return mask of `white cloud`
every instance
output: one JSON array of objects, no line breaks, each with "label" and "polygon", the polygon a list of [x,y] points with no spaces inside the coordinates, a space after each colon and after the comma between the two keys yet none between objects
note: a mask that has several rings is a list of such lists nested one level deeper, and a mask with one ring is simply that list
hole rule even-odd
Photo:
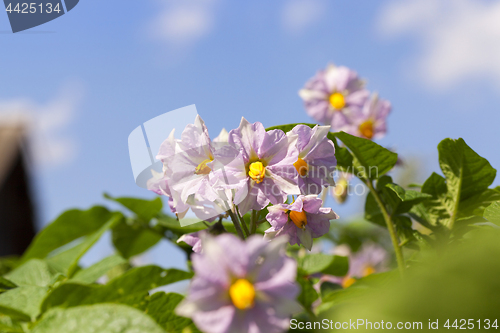
[{"label": "white cloud", "polygon": [[37,167],[53,167],[68,163],[74,159],[76,152],[76,145],[73,138],[65,132],[74,119],[76,110],[80,102],[82,95],[82,90],[79,85],[71,84],[59,92],[52,100],[45,104],[38,104],[28,99],[23,98],[8,100],[0,100],[0,124],[17,123],[21,122],[28,127],[29,146],[28,150]]},{"label": "white cloud", "polygon": [[393,0],[385,5],[378,20],[378,27],[382,34],[389,37],[398,37],[406,35],[414,35],[420,43],[421,51],[416,61],[414,74],[418,74],[423,81],[433,88],[448,88],[461,81],[480,78],[490,80],[500,86],[500,29],[500,2],[477,0],[413,0],[397,1]]},{"label": "white cloud", "polygon": [[150,35],[154,38],[168,43],[172,47],[178,49],[189,47],[213,30],[215,21],[215,11],[218,0],[174,0],[172,1],[163,1],[158,3],[161,8],[149,26]]},{"label": "white cloud", "polygon": [[281,19],[282,27],[287,31],[291,33],[297,33],[301,32],[322,18],[326,7],[324,1],[320,0],[287,0],[282,8]]}]

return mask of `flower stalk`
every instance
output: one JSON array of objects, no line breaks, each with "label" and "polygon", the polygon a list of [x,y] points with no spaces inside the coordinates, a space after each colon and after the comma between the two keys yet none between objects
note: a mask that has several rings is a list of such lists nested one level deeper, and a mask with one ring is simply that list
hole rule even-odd
[{"label": "flower stalk", "polygon": [[401,276],[404,277],[405,271],[405,264],[404,259],[401,248],[399,244],[394,224],[389,213],[388,212],[379,194],[373,186],[372,182],[369,180],[365,180],[365,183],[370,190],[376,201],[379,207],[380,208],[388,229],[393,247],[394,247],[396,258]]},{"label": "flower stalk", "polygon": [[227,212],[231,219],[235,227],[237,233],[240,238],[244,240],[245,238],[240,222],[238,218],[233,211],[229,210]]}]

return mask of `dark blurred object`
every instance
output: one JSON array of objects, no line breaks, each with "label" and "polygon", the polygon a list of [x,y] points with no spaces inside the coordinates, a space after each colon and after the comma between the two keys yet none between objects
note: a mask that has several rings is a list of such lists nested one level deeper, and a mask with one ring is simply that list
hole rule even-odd
[{"label": "dark blurred object", "polygon": [[35,234],[33,205],[26,167],[26,158],[23,147],[27,144],[25,127],[21,124],[0,124],[0,256],[13,255],[21,255],[26,249],[32,240]]}]

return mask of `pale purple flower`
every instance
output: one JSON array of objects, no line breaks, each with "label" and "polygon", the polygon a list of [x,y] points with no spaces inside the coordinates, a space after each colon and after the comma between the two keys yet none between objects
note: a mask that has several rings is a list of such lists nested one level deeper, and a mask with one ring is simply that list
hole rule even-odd
[{"label": "pale purple flower", "polygon": [[180,237],[177,241],[177,243],[183,242],[191,246],[192,247],[192,251],[196,253],[200,253],[202,250],[202,240],[198,231],[193,233],[185,234]]},{"label": "pale purple flower", "polygon": [[299,91],[299,95],[304,101],[307,113],[318,122],[326,125],[330,125],[335,132],[348,123],[352,113],[360,110],[369,96],[369,92],[364,87],[364,81],[360,79],[355,71],[343,66],[337,67],[333,65],[329,65],[325,70],[320,71],[306,83],[305,87]]},{"label": "pale purple flower", "polygon": [[315,126],[312,130],[309,126],[303,125],[297,125],[286,135],[297,135],[296,146],[299,152],[298,159],[294,164],[299,175],[298,180],[298,185],[302,194],[317,194],[321,193],[323,187],[328,186],[334,186],[333,174],[336,166],[335,149],[333,142],[326,137],[331,126]]},{"label": "pale purple flower", "polygon": [[373,94],[366,102],[361,110],[354,113],[351,118],[349,123],[338,129],[353,135],[369,139],[378,139],[384,137],[387,131],[387,127],[386,120],[391,110],[391,104],[387,101],[379,98],[377,94]]},{"label": "pale purple flower", "polygon": [[241,214],[246,214],[250,209],[259,210],[271,203],[275,204],[284,202],[289,194],[300,194],[297,184],[298,173],[293,165],[298,159],[298,151],[295,145],[294,136],[287,136],[282,130],[274,130],[266,132],[263,125],[259,122],[251,124],[244,118],[242,118],[239,128],[229,131],[229,142],[231,146],[239,151],[239,157],[225,163],[216,174],[219,181],[219,185],[227,189],[232,189],[236,190],[234,201],[239,207]]},{"label": "pale purple flower", "polygon": [[[194,123],[186,126],[181,136],[181,140],[175,140],[173,130],[168,138],[163,142],[156,158],[163,162],[163,174],[153,173],[153,177],[148,183],[148,188],[156,193],[165,195],[169,197],[169,206],[181,219],[190,208],[200,219],[209,221],[231,208],[232,194],[213,188],[213,180],[214,159],[228,157],[223,155],[229,150],[218,149],[220,145],[211,142],[207,129],[201,117],[197,116]],[[216,139],[221,142],[221,135]],[[224,131],[220,134],[224,137]]]},{"label": "pale purple flower", "polygon": [[301,310],[295,299],[298,295],[299,289],[295,281],[297,267],[295,261],[285,255],[284,250],[285,238],[270,243],[257,236],[253,236],[244,241],[231,234],[224,234],[215,238],[208,236],[203,237],[203,254],[193,254],[192,261],[195,274],[192,280],[186,297],[176,309],[178,315],[192,318],[197,327],[205,333],[276,333],[286,331],[289,326],[289,319],[292,314]]},{"label": "pale purple flower", "polygon": [[315,195],[309,195],[305,196],[301,195],[291,204],[280,204],[272,206],[268,208],[269,213],[266,217],[267,221],[271,224],[271,228],[265,231],[266,234],[265,239],[271,239],[283,235],[287,235],[291,245],[297,244],[301,244],[310,251],[313,244],[313,238],[317,238],[322,236],[328,232],[330,227],[330,220],[334,219],[338,219],[338,215],[329,208],[322,207],[322,200]]},{"label": "pale purple flower", "polygon": [[380,246],[372,243],[367,243],[362,246],[361,249],[354,253],[351,253],[350,249],[346,246],[338,246],[334,252],[339,255],[349,256],[349,270],[345,277],[340,277],[325,275],[320,279],[320,282],[329,282],[339,284],[346,288],[352,285],[356,280],[372,274],[387,271],[390,258],[388,252]]},{"label": "pale purple flower", "polygon": [[376,272],[380,273],[386,271],[388,268],[389,254],[385,249],[378,245],[371,243],[363,244],[362,248],[355,253],[350,256],[349,269],[348,275],[352,277],[359,278],[367,276]]}]

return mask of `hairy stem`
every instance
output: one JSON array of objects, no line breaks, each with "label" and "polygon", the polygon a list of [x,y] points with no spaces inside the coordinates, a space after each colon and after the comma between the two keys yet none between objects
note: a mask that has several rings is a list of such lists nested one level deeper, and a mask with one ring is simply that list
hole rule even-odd
[{"label": "hairy stem", "polygon": [[383,202],[375,188],[370,180],[366,180],[365,183],[367,185],[375,199],[381,211],[386,223],[395,252],[399,270],[402,277],[404,276],[405,268],[404,258],[402,252],[401,248],[399,244],[394,224]]}]

